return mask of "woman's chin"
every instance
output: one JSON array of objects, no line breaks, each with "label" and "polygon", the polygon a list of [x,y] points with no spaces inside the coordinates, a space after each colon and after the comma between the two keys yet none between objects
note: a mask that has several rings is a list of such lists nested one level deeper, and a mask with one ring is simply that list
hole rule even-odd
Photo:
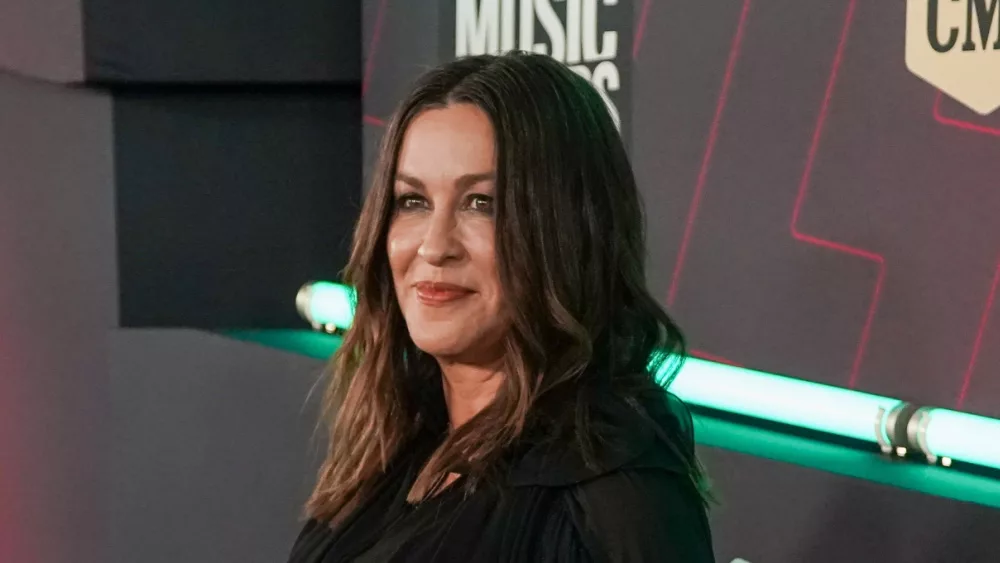
[{"label": "woman's chin", "polygon": [[419,349],[425,353],[441,360],[445,360],[462,356],[468,348],[464,343],[459,343],[442,340],[425,340],[421,341],[415,339],[414,342]]}]

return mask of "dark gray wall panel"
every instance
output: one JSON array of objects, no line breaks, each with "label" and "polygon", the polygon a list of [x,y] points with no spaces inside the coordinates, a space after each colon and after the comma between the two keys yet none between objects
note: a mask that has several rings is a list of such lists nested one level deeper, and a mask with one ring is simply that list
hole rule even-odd
[{"label": "dark gray wall panel", "polygon": [[84,5],[87,79],[98,82],[239,82],[325,82],[356,83],[360,76],[360,4],[355,0],[212,0],[85,0]]},{"label": "dark gray wall panel", "polygon": [[298,531],[300,507],[308,495],[324,443],[322,431],[313,439],[316,420],[316,400],[322,393],[321,387],[307,400],[323,366],[321,361],[193,330],[122,330],[111,335],[113,427],[112,448],[111,559],[112,563],[217,563],[221,562],[266,563],[284,561]]},{"label": "dark gray wall panel", "polygon": [[293,306],[296,290],[309,279],[336,279],[346,260],[360,193],[361,116],[355,88],[314,91],[284,90],[247,92],[231,91],[119,91],[115,103],[116,153],[122,326],[179,326],[209,328],[266,328],[303,326]]},{"label": "dark gray wall panel", "polygon": [[914,563],[991,563],[996,561],[996,530],[1000,528],[1000,509],[901,489],[869,481],[711,447],[701,447],[699,452],[711,475],[720,505],[714,508],[711,518],[718,562],[727,563],[739,557],[753,563],[841,563],[845,562]]},{"label": "dark gray wall panel", "polygon": [[104,563],[107,519],[108,355],[106,335],[117,319],[112,148],[111,103],[106,96],[0,74],[0,391],[0,562]]}]

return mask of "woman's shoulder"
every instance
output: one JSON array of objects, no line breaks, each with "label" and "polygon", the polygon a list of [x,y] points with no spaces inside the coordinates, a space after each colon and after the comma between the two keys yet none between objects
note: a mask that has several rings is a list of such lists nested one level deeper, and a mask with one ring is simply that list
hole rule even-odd
[{"label": "woman's shoulder", "polygon": [[656,471],[677,476],[688,476],[695,463],[693,433],[690,415],[682,402],[669,393],[644,397],[614,395],[609,393],[589,400],[583,405],[586,427],[575,426],[553,435],[530,441],[512,467],[512,485],[517,486],[551,486],[562,487],[579,484],[602,477],[644,471]]},{"label": "woman's shoulder", "polygon": [[605,398],[593,409],[594,433],[591,437],[603,445],[588,462],[571,443],[557,441],[533,447],[515,468],[515,484],[534,494],[546,491],[556,500],[553,522],[572,531],[573,543],[600,561],[616,561],[709,563],[714,561],[710,530],[703,498],[692,469],[695,462],[690,415],[681,401],[665,394],[662,401],[620,400]]},{"label": "woman's shoulder", "polygon": [[636,467],[623,467],[564,489],[560,493],[562,504],[580,544],[598,560],[609,561],[710,563],[715,561],[710,527],[705,506],[697,488],[688,476],[673,471]]}]

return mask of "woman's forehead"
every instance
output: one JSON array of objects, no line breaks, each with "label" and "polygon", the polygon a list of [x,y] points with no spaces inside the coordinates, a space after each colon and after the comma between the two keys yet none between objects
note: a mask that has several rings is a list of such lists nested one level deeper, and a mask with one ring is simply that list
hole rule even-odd
[{"label": "woman's forehead", "polygon": [[426,110],[415,118],[404,133],[397,162],[397,177],[415,179],[425,183],[443,180],[453,184],[463,177],[493,173],[495,165],[495,152],[493,128],[487,115],[477,107],[466,104],[456,104],[445,108]]}]

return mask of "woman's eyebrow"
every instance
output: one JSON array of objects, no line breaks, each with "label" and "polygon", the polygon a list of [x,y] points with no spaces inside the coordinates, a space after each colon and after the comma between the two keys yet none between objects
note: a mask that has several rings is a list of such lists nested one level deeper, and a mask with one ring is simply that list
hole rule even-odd
[{"label": "woman's eyebrow", "polygon": [[420,180],[415,177],[408,174],[402,172],[398,172],[395,177],[395,181],[404,183],[416,189],[421,191],[425,190],[425,185]]}]

